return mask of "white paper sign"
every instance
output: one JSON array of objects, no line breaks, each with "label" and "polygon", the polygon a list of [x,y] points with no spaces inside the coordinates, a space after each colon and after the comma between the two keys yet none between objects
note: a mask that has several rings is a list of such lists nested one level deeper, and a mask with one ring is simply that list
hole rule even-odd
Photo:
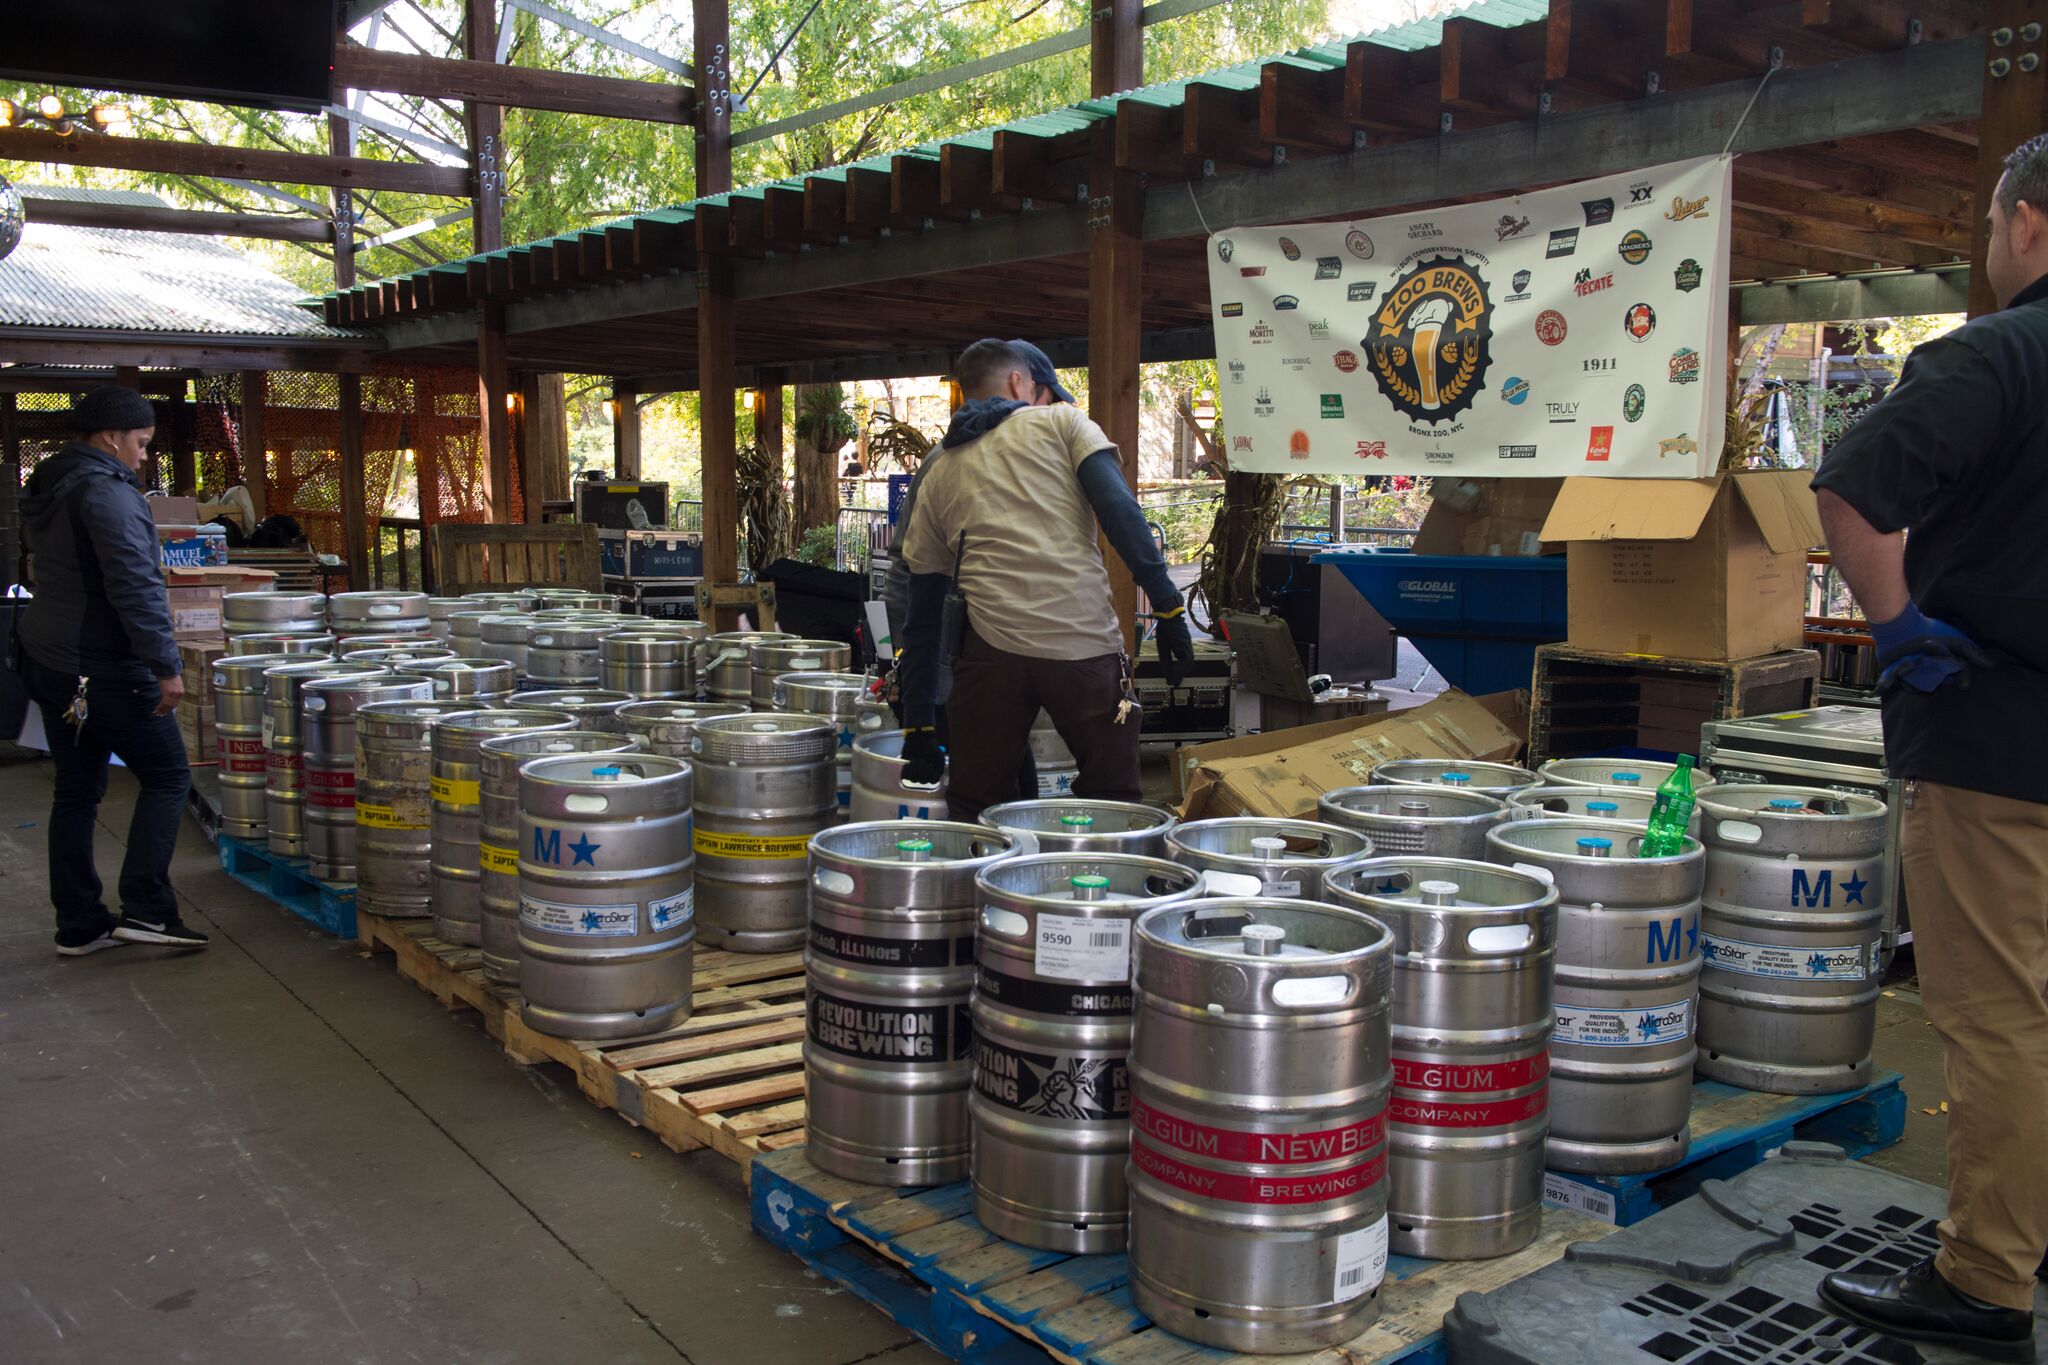
[{"label": "white paper sign", "polygon": [[1388,218],[1229,230],[1210,237],[1209,264],[1223,412],[1231,468],[1250,472],[1555,477],[1568,475],[1687,478],[1709,474],[1718,462],[1725,408],[1731,161],[1705,157],[1505,199]]},{"label": "white paper sign", "polygon": [[1038,975],[1057,980],[1106,982],[1128,980],[1130,972],[1129,920],[1039,914],[1033,966]]},{"label": "white paper sign", "polygon": [[1342,1303],[1371,1292],[1384,1281],[1388,1260],[1389,1235],[1387,1218],[1383,1216],[1369,1227],[1340,1235],[1335,1242],[1333,1298]]}]

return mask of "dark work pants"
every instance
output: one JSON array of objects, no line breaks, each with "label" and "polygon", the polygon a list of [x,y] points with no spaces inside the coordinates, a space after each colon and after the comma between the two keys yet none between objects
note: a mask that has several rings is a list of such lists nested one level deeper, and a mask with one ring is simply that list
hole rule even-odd
[{"label": "dark work pants", "polygon": [[1030,730],[1041,708],[1046,711],[1079,765],[1073,794],[1078,797],[1136,802],[1141,796],[1138,747],[1141,716],[1135,710],[1122,724],[1115,721],[1120,692],[1120,663],[1115,653],[1079,660],[1042,659],[1005,652],[984,641],[970,627],[960,657],[953,662],[953,686],[947,704],[950,738],[947,802],[951,819],[972,822],[985,807],[1015,799],[1017,770],[1028,751]]},{"label": "dark work pants", "polygon": [[187,759],[175,716],[153,714],[162,697],[157,683],[97,677],[88,682],[86,723],[75,727],[64,716],[77,690],[77,677],[28,660],[23,671],[30,694],[40,707],[55,771],[55,793],[48,831],[49,877],[60,943],[75,946],[111,930],[114,918],[101,899],[102,887],[92,851],[99,804],[106,791],[109,756],[118,756],[139,784],[119,885],[121,912],[154,922],[177,921],[181,916],[168,874],[191,781]]}]

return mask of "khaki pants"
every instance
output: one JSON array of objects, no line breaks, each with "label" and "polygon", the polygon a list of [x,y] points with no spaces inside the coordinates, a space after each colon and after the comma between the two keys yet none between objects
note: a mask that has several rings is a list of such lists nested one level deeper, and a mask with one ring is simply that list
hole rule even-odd
[{"label": "khaki pants", "polygon": [[1920,781],[1907,783],[1901,853],[1923,1001],[1931,1022],[1942,1038],[1950,1109],[1947,1148],[1949,1217],[1941,1223],[1937,1270],[1965,1294],[2008,1308],[2032,1308],[2035,1273],[2048,1246],[2048,806]]}]

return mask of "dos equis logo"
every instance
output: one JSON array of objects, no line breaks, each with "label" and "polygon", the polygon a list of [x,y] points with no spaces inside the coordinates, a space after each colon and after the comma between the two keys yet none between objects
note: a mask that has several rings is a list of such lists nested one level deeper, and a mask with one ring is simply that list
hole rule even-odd
[{"label": "dos equis logo", "polygon": [[1491,303],[1485,283],[1468,263],[1455,257],[1435,256],[1416,262],[1385,295],[1375,318],[1372,333],[1361,342],[1369,350],[1374,378],[1389,402],[1416,421],[1434,424],[1449,422],[1474,402],[1491,362]]}]

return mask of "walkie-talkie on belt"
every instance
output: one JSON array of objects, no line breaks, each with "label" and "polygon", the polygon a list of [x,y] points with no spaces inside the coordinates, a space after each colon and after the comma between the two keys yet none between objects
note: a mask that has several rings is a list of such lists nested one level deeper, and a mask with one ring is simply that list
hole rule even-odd
[{"label": "walkie-talkie on belt", "polygon": [[941,658],[949,661],[958,658],[964,646],[964,638],[967,626],[967,600],[960,588],[959,579],[962,559],[964,555],[965,532],[961,531],[957,541],[951,585],[944,599],[939,643]]}]

